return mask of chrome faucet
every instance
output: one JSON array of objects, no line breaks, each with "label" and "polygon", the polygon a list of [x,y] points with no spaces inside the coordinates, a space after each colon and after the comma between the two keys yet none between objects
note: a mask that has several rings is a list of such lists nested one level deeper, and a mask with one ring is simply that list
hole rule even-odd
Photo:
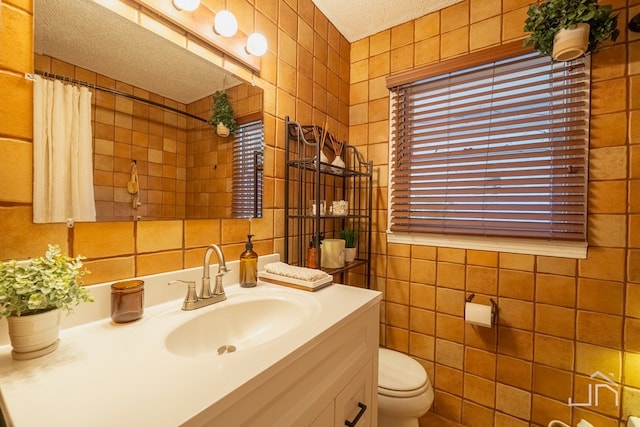
[{"label": "chrome faucet", "polygon": [[[168,283],[171,285],[179,282],[188,284],[187,294],[182,306],[182,310],[193,310],[219,302],[224,301],[226,297],[222,282],[223,276],[230,271],[226,266],[224,255],[222,251],[218,245],[213,244],[208,246],[204,256],[203,265],[203,274],[200,292],[200,296],[197,295],[195,287],[195,281],[191,281],[175,280]],[[215,283],[213,292],[212,294],[210,283],[210,259],[212,251],[216,253],[218,260],[218,271],[215,277]]]}]

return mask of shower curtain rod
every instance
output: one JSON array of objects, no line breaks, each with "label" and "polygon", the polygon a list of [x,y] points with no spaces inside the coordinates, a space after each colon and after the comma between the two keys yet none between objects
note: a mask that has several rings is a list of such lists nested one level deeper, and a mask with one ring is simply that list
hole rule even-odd
[{"label": "shower curtain rod", "polygon": [[[114,95],[123,97],[154,106],[180,114],[184,115],[199,121],[207,123],[207,120],[187,112],[146,99],[130,94],[113,89],[100,86],[90,83],[63,76],[37,70],[33,73],[47,77],[77,85],[85,86],[97,90],[109,93]],[[33,75],[26,73],[24,77],[33,81]]]}]

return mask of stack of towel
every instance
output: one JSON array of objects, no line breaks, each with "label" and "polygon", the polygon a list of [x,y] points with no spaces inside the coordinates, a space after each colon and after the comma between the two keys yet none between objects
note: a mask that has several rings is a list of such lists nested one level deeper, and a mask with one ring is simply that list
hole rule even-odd
[{"label": "stack of towel", "polygon": [[290,265],[282,262],[275,262],[264,265],[264,271],[259,272],[258,276],[262,280],[273,283],[305,290],[314,291],[332,283],[333,277],[322,270]]}]

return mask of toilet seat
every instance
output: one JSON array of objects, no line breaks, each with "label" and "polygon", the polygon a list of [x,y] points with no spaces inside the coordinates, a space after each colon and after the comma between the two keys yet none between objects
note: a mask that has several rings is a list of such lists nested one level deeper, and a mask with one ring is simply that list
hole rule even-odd
[{"label": "toilet seat", "polygon": [[407,398],[419,395],[427,390],[430,386],[429,380],[425,369],[414,359],[402,353],[396,351],[383,348],[379,348],[378,389],[379,394],[392,397]]}]

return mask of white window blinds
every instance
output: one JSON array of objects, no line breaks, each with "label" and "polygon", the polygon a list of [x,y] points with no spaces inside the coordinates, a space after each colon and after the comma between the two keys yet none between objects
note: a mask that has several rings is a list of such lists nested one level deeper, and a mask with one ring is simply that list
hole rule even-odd
[{"label": "white window blinds", "polygon": [[264,132],[262,119],[238,125],[236,132],[233,153],[233,179],[232,218],[245,218],[262,217],[263,173]]},{"label": "white window blinds", "polygon": [[586,202],[589,94],[588,61],[583,58],[569,63],[553,63],[549,58],[530,53],[406,83],[392,88],[392,119],[393,135],[391,171],[390,231],[518,237],[580,241],[586,241]]}]

